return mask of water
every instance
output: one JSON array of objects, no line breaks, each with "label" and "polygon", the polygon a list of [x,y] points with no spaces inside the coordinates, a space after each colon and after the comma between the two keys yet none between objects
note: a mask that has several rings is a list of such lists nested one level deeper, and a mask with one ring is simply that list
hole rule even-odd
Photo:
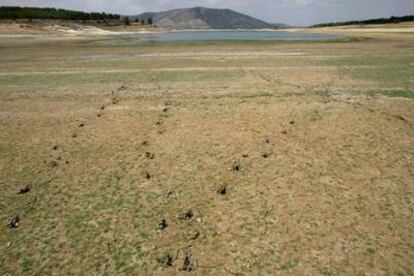
[{"label": "water", "polygon": [[139,33],[134,39],[141,41],[165,42],[182,41],[257,41],[321,41],[341,39],[344,36],[326,34],[306,33],[297,32],[275,31],[251,30],[214,30],[202,31],[198,30],[196,31],[176,31],[157,33]]}]

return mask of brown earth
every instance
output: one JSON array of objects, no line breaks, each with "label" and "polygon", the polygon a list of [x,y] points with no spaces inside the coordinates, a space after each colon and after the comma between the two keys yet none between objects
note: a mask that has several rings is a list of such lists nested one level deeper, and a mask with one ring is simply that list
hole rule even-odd
[{"label": "brown earth", "polygon": [[[108,274],[163,275],[187,273],[198,275],[413,275],[414,101],[414,37],[408,34],[376,35],[374,38],[357,37],[348,41],[336,42],[127,44],[121,38],[89,37],[0,37],[0,222],[0,274]],[[8,223],[18,215],[20,219],[18,228],[9,228]],[[32,185],[28,193],[18,194],[28,185]]]}]

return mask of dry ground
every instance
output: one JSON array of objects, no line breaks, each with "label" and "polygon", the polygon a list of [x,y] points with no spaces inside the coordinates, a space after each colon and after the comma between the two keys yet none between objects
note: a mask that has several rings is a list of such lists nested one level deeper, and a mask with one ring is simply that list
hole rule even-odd
[{"label": "dry ground", "polygon": [[59,20],[35,20],[31,21],[22,19],[20,20],[0,20],[0,35],[10,35],[15,36],[32,34],[53,36],[56,35],[60,36],[66,33],[74,33],[78,35],[82,35],[82,30],[85,35],[104,33],[107,31],[112,32],[136,32],[149,31],[153,32],[158,31],[163,31],[163,28],[155,28],[152,26],[147,24],[143,25],[132,21],[128,26],[119,21],[110,21],[106,23],[102,22],[89,22],[87,25],[80,22],[74,22]]},{"label": "dry ground", "polygon": [[[116,41],[101,37],[47,39],[41,36],[0,37],[0,275],[26,275],[110,275],[114,274],[159,275],[181,274],[185,271],[201,275],[414,275],[413,229],[414,171],[414,35],[393,34],[373,39],[360,38],[345,42],[162,44],[123,45],[122,38]],[[8,224],[17,215],[20,219],[19,228],[9,228]],[[26,185],[32,186],[28,193],[18,194]]]}]

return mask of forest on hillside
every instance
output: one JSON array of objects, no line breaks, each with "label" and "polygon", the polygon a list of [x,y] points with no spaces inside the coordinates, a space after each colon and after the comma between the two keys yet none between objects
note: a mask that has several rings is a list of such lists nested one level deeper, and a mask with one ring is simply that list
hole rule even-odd
[{"label": "forest on hillside", "polygon": [[395,16],[388,18],[381,18],[373,19],[358,21],[337,22],[330,23],[326,23],[314,25],[311,27],[325,27],[336,26],[357,25],[365,25],[380,24],[384,24],[397,23],[414,21],[414,15],[409,15],[407,16],[395,17]]},{"label": "forest on hillside", "polygon": [[10,6],[0,6],[0,19],[10,19],[14,20],[19,19],[48,19],[71,20],[80,20],[84,21],[93,20],[116,20],[121,18],[121,16],[116,14],[101,13],[95,12],[88,13],[88,12],[75,11],[62,9],[50,8],[24,7]]}]

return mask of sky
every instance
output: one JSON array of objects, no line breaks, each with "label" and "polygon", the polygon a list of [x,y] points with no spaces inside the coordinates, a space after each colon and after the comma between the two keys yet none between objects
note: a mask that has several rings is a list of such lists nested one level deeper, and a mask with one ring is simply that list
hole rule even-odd
[{"label": "sky", "polygon": [[26,6],[53,7],[87,11],[110,12],[125,15],[134,15],[149,11],[160,11],[177,8],[185,8],[199,6],[214,8],[229,8],[253,16],[271,23],[283,23],[296,26],[305,26],[320,23],[384,17],[414,14],[414,0],[0,0],[0,6],[5,5]]}]

